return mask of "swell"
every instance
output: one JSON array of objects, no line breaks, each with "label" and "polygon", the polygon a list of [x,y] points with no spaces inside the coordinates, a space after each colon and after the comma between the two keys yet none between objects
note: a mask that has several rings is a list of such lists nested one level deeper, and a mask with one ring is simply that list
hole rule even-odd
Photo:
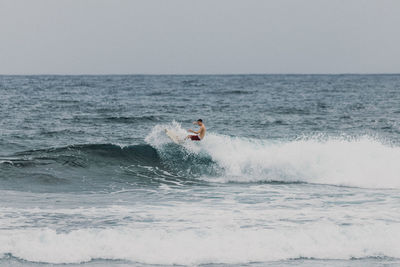
[{"label": "swell", "polygon": [[50,161],[54,161],[64,165],[69,165],[79,167],[85,167],[91,164],[99,164],[106,163],[110,164],[117,162],[122,164],[125,163],[131,163],[151,165],[157,165],[159,162],[159,158],[156,150],[149,145],[120,146],[112,144],[81,144],[77,145],[72,145],[64,147],[44,149],[34,150],[30,150],[16,153],[9,158],[3,158],[1,162],[10,164],[17,167],[25,167],[46,164]]},{"label": "swell", "polygon": [[[50,192],[59,191],[88,191],[119,190],[127,186],[147,186],[153,184],[152,176],[162,177],[166,178],[165,171],[160,171],[162,168],[160,160],[156,150],[148,145],[138,145],[123,147],[111,144],[83,144],[56,148],[25,151],[14,154],[8,157],[4,157],[0,158],[0,188],[10,190]],[[143,175],[139,176],[143,171],[148,179],[142,179]]]},{"label": "swell", "polygon": [[127,146],[121,146],[113,144],[80,144],[61,147],[24,151],[0,158],[0,188],[7,189],[29,190],[33,188],[40,191],[52,191],[54,186],[63,185],[56,188],[61,191],[90,190],[117,190],[128,187],[148,186],[164,184],[187,184],[200,183],[192,179],[203,175],[211,175],[207,171],[214,165],[208,157],[187,154],[185,150],[169,143],[160,151],[148,144],[143,144]]},{"label": "swell", "polygon": [[98,117],[76,116],[73,119],[74,122],[90,122],[97,121],[103,123],[116,123],[125,124],[138,123],[157,122],[162,120],[164,118],[161,116],[155,116],[151,115],[147,116],[148,115],[145,115],[141,116],[112,116]]},{"label": "swell", "polygon": [[147,144],[143,144],[128,146],[121,146],[113,144],[86,144],[72,145],[64,147],[23,151],[14,154],[10,157],[6,157],[0,158],[0,163],[6,165],[18,168],[35,167],[50,164],[55,162],[61,165],[82,168],[88,168],[92,166],[130,166],[137,165],[162,168],[175,171],[175,172],[195,175],[197,173],[189,170],[195,170],[197,166],[211,166],[214,162],[209,157],[192,153],[184,148],[171,143],[168,143],[160,149]]}]

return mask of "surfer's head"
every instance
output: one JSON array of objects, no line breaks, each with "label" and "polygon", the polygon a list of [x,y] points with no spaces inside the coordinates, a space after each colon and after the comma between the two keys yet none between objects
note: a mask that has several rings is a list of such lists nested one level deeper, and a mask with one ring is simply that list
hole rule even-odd
[{"label": "surfer's head", "polygon": [[195,123],[200,126],[203,124],[203,120],[202,119],[198,119]]}]

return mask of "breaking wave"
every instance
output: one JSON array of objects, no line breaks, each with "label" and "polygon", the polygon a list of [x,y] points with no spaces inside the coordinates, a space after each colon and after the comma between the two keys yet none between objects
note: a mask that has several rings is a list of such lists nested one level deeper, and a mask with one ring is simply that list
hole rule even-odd
[{"label": "breaking wave", "polygon": [[[376,139],[367,136],[356,138],[307,138],[285,141],[259,140],[209,133],[202,142],[185,141],[182,145],[175,145],[164,133],[164,128],[170,128],[183,138],[187,134],[177,122],[167,125],[156,125],[145,139],[147,144],[124,146],[109,144],[93,144],[73,145],[65,147],[20,152],[7,157],[0,158],[0,170],[7,179],[14,176],[35,182],[53,184],[66,183],[74,177],[86,176],[85,181],[92,179],[108,181],[115,173],[124,174],[121,179],[138,179],[142,181],[161,178],[171,178],[183,181],[192,180],[223,183],[232,182],[246,183],[253,182],[273,182],[290,183],[297,182],[373,188],[400,188],[400,147],[383,143]],[[66,167],[69,175],[65,176]]]},{"label": "breaking wave", "polygon": [[[355,138],[342,137],[334,138],[323,138],[319,137],[285,141],[260,140],[235,137],[225,135],[209,133],[202,142],[186,142],[182,145],[188,154],[206,157],[218,166],[220,176],[203,176],[202,178],[208,181],[221,182],[251,182],[264,181],[297,182],[376,188],[400,188],[400,147],[383,143],[376,139],[366,136]],[[162,132],[164,128],[169,127],[182,137],[186,134],[177,122],[170,125],[157,125],[147,137],[146,141],[158,150],[162,158],[170,156],[169,151],[164,147],[171,142]]]},{"label": "breaking wave", "polygon": [[189,265],[213,263],[237,264],[252,262],[263,262],[290,259],[308,258],[319,259],[349,259],[371,257],[387,257],[400,258],[400,230],[398,225],[381,225],[340,227],[333,224],[316,223],[291,229],[214,229],[199,231],[190,230],[170,231],[159,229],[139,229],[124,227],[109,229],[84,229],[76,230],[66,233],[58,233],[52,229],[0,230],[0,255],[10,254],[15,257],[32,262],[42,262],[59,264],[88,262],[95,259],[122,260],[151,264],[170,264]]}]

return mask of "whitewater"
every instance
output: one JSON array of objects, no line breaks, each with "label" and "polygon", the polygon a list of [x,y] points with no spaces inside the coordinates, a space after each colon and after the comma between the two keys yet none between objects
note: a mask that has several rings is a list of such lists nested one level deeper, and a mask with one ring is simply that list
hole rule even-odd
[{"label": "whitewater", "polygon": [[[400,259],[400,75],[282,75],[176,76],[116,75],[112,76],[0,76],[1,115],[0,129],[0,266],[292,266],[399,266]],[[203,118],[207,128],[207,136],[200,142],[185,141],[181,146],[174,143],[163,132],[167,128],[184,137],[193,120]]]},{"label": "whitewater", "polygon": [[[353,186],[371,188],[400,188],[400,146],[385,144],[380,141],[368,136],[350,137],[341,136],[332,138],[321,136],[304,137],[289,141],[275,141],[235,137],[219,134],[209,133],[206,139],[200,143],[186,142],[180,147],[176,145],[176,149],[183,149],[189,156],[208,157],[221,169],[223,175],[216,177],[202,177],[206,180],[216,182],[255,182],[259,181],[274,182],[301,182],[327,184],[342,186]],[[187,134],[178,122],[172,122],[171,124],[157,125],[145,139],[150,144],[160,150],[160,154],[167,160],[174,155],[168,155],[168,149],[162,147],[171,142],[168,137],[162,134],[163,129],[171,129],[183,139]]]}]

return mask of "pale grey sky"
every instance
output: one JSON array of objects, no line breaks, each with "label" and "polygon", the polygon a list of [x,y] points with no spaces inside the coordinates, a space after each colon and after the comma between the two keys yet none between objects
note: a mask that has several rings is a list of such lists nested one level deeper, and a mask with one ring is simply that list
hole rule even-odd
[{"label": "pale grey sky", "polygon": [[157,74],[254,73],[400,73],[400,0],[394,0],[225,0],[142,0],[0,0],[0,74]]}]

